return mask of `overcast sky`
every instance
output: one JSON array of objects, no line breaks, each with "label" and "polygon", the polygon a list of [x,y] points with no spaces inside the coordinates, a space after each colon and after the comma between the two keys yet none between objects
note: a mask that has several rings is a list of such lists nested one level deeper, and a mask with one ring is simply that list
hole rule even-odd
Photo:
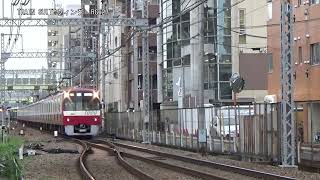
[{"label": "overcast sky", "polygon": [[[42,51],[47,51],[47,27],[21,27],[20,30],[20,34],[22,34],[23,38],[19,37],[17,42],[13,49],[16,53],[21,51],[23,46],[24,51],[33,51],[37,50]],[[7,61],[5,65],[7,69],[34,69],[47,68],[47,63],[46,59],[40,58],[31,59],[29,58],[22,58],[20,59],[12,58]],[[47,16],[42,15],[38,15],[38,9],[45,8],[53,8],[53,4],[54,0],[31,0],[32,2],[32,6],[35,10],[36,15],[31,17],[38,18],[47,18]],[[4,11],[4,16],[10,18],[11,16],[11,2],[14,2],[18,0],[2,0],[0,4],[0,17],[2,17]],[[80,4],[80,0],[55,0],[58,3],[62,4],[63,7],[73,4]],[[9,34],[11,30],[13,34],[17,34],[17,26],[12,29],[8,28],[0,28],[0,33]],[[14,7],[13,12],[13,17],[18,17],[18,13],[17,9],[20,8],[20,5]],[[5,45],[7,44],[9,35],[5,37]],[[22,16],[22,18],[27,18],[31,16]],[[31,6],[27,5],[28,6],[21,8],[28,8]],[[2,1],[4,2],[4,6],[2,8]],[[26,0],[19,0],[23,2]]]}]

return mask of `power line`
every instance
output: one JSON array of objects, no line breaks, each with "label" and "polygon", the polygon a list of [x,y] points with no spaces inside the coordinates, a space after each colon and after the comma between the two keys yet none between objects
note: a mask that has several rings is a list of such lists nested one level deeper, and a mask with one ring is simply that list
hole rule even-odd
[{"label": "power line", "polygon": [[221,25],[217,25],[217,26],[222,28],[225,29],[230,29],[230,31],[241,35],[246,35],[252,37],[266,39],[268,38],[264,36],[255,35],[246,33],[241,33],[243,32],[236,31],[231,28],[222,26]]},{"label": "power line", "polygon": [[[263,28],[265,27],[280,26],[280,22],[278,23],[266,24],[260,25],[246,26],[246,29]],[[294,24],[298,23],[302,23],[316,21],[320,20],[319,16],[318,18],[315,18],[307,20],[294,21],[293,25]],[[239,25],[238,27],[234,27],[231,29],[240,29]]]}]

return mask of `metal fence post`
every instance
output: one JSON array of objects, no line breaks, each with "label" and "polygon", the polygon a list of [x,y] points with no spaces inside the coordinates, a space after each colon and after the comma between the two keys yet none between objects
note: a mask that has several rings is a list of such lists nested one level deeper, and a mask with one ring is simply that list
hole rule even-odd
[{"label": "metal fence post", "polygon": [[168,143],[168,131],[165,131],[165,142],[167,146]]}]

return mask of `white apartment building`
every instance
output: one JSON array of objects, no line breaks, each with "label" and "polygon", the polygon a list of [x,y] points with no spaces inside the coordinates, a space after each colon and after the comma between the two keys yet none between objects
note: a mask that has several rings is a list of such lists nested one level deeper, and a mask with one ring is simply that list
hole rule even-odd
[{"label": "white apartment building", "polygon": [[[266,0],[256,1],[258,0],[247,0],[240,3],[236,6],[232,8],[232,17],[231,21],[232,29],[231,33],[232,37],[232,57],[233,61],[232,70],[234,72],[238,72],[244,75],[247,80],[245,89],[238,95],[238,98],[251,99],[257,102],[263,102],[264,97],[267,95],[267,82],[261,83],[267,76],[267,31],[268,9],[268,5]],[[253,62],[252,67],[245,68]],[[252,62],[245,62],[249,60],[245,58],[250,58]],[[256,74],[255,78],[250,76]],[[232,2],[234,3],[239,2],[239,0]],[[256,63],[259,67],[254,67]],[[263,76],[260,75],[263,73]]]}]

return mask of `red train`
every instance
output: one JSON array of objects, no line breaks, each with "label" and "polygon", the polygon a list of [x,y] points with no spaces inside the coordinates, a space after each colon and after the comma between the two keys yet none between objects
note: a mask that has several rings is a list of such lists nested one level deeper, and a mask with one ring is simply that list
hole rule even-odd
[{"label": "red train", "polygon": [[101,115],[100,108],[99,93],[93,89],[77,88],[70,88],[58,94],[39,101],[30,105],[18,109],[17,116],[17,120],[25,122],[32,125],[39,126],[48,130],[57,130],[61,133],[72,136],[78,136],[76,135],[87,136],[96,136],[99,132],[101,125]]}]

